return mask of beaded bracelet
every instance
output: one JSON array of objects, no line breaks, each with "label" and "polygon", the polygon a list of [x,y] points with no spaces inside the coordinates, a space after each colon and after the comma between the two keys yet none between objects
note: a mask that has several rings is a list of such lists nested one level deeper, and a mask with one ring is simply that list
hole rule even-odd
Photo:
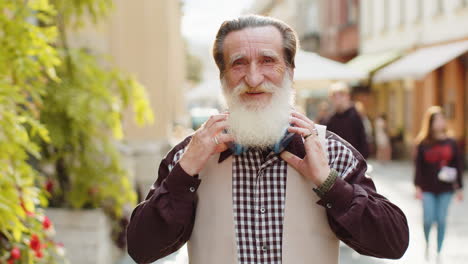
[{"label": "beaded bracelet", "polygon": [[316,188],[313,189],[313,190],[318,196],[322,198],[331,188],[335,182],[338,176],[338,172],[336,170],[332,169],[331,169],[329,174],[327,178],[321,185]]}]

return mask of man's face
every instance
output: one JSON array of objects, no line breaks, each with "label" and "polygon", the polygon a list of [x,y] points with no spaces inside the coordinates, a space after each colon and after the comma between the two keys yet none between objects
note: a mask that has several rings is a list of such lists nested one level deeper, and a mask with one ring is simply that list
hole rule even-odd
[{"label": "man's face", "polygon": [[[247,106],[267,106],[271,100],[273,90],[268,88],[267,82],[280,88],[287,68],[283,56],[283,45],[281,33],[273,26],[260,27],[248,28],[230,33],[225,37],[223,49],[226,66],[224,76],[225,88],[227,92],[231,92],[235,89],[241,88],[238,96],[241,103]],[[245,85],[242,90],[242,85]]]},{"label": "man's face", "polygon": [[339,110],[344,107],[349,100],[349,96],[347,93],[343,92],[334,92],[331,96],[331,100],[334,106]]}]

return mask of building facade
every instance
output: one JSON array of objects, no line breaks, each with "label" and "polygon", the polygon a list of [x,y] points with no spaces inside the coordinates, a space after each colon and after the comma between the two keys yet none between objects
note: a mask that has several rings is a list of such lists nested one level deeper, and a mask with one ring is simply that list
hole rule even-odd
[{"label": "building facade", "polygon": [[274,17],[279,19],[285,22],[295,30],[300,40],[301,48],[307,51],[317,52],[320,44],[320,18],[319,5],[321,0],[257,0],[246,13],[251,13]]},{"label": "building facade", "polygon": [[468,140],[467,104],[468,76],[467,50],[468,28],[468,0],[416,0],[412,1],[396,0],[384,0],[380,1],[368,0],[360,0],[360,56],[378,54],[398,50],[403,53],[401,58],[377,71],[372,82],[372,89],[375,102],[374,112],[386,112],[390,119],[390,125],[393,129],[394,134],[401,132],[408,148],[412,145],[415,136],[420,129],[422,116],[426,109],[432,105],[442,105],[447,113],[449,124],[460,144],[465,145]]},{"label": "building facade", "polygon": [[359,47],[359,29],[358,25],[359,13],[359,0],[327,0],[329,1],[319,0],[320,19],[320,46],[318,53],[323,56],[340,62],[347,62],[357,55]]}]

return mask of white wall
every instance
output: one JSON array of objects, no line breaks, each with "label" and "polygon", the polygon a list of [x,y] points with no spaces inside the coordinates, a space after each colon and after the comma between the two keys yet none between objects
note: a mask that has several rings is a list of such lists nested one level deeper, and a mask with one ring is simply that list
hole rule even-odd
[{"label": "white wall", "polygon": [[[465,38],[468,38],[468,2],[467,0],[360,0],[361,45],[360,50],[361,53],[369,53],[387,50],[397,48],[405,49],[417,46],[437,43]],[[441,5],[441,10],[439,11],[438,4],[440,1]],[[384,22],[386,15],[388,19],[386,23]],[[423,17],[418,17],[420,13]],[[421,4],[423,8],[420,9]],[[465,6],[462,5],[466,2]]]}]

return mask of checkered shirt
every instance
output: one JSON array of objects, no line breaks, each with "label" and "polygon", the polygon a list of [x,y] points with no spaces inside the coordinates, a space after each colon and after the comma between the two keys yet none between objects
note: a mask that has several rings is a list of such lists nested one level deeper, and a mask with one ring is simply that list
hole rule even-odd
[{"label": "checkered shirt", "polygon": [[[265,158],[260,151],[251,149],[234,156],[232,171],[232,193],[238,261],[239,264],[280,264],[282,257],[282,237],[287,171],[287,163],[272,151]],[[341,142],[329,137],[326,141],[329,166],[337,171],[343,179],[356,167],[358,162],[351,150]],[[185,149],[181,149],[175,156],[173,163],[169,166],[170,170],[180,158]]]}]

